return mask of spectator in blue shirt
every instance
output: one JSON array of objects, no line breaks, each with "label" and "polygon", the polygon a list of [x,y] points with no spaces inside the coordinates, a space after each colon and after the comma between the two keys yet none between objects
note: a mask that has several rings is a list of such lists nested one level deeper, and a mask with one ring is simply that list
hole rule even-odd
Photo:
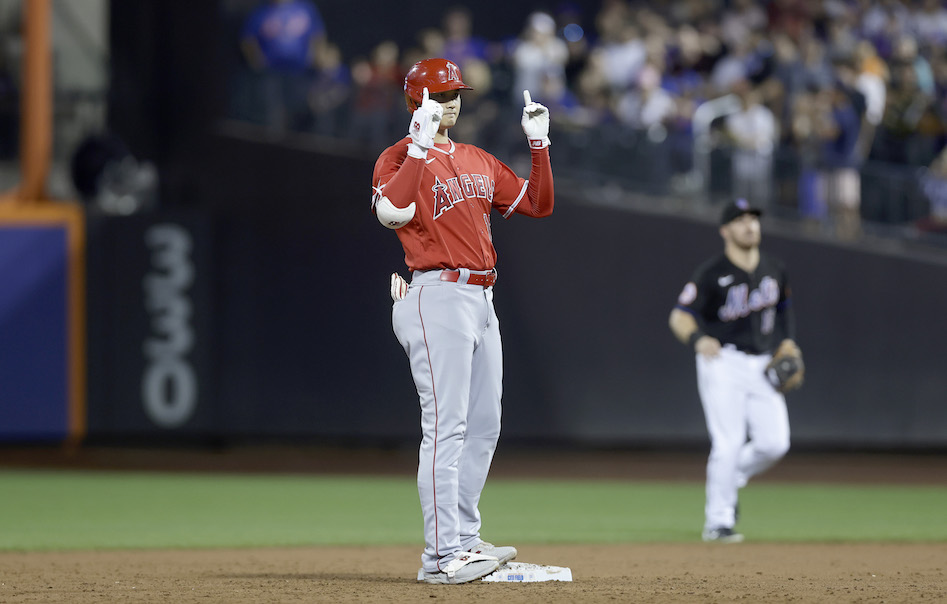
[{"label": "spectator in blue shirt", "polygon": [[261,121],[271,127],[278,129],[293,128],[300,117],[306,115],[306,95],[310,78],[318,56],[326,45],[326,29],[322,18],[316,6],[308,0],[267,0],[250,14],[244,24],[241,36],[240,46],[249,67],[259,76],[260,90],[263,102]]}]

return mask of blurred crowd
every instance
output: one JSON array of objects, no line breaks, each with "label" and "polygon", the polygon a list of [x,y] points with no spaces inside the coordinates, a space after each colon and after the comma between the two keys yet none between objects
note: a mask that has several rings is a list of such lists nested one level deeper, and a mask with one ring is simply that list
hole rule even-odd
[{"label": "blurred crowd", "polygon": [[[436,55],[455,61],[474,90],[464,95],[463,117],[451,137],[480,145],[501,155],[517,140],[511,110],[522,103],[522,89],[550,108],[555,134],[588,141],[588,133],[601,133],[603,141],[615,141],[616,133],[632,133],[651,143],[672,143],[678,152],[670,173],[677,176],[694,172],[692,148],[705,143],[729,150],[729,192],[766,203],[790,203],[806,218],[836,217],[841,233],[857,232],[865,162],[910,168],[921,191],[943,191],[947,103],[947,9],[941,0],[679,0],[675,2],[604,0],[591,12],[581,3],[564,1],[552,12],[532,12],[517,36],[496,40],[475,35],[474,13],[464,6],[445,8],[440,27],[418,31],[413,45],[401,46],[391,40],[380,41],[367,56],[344,57],[312,2],[305,0],[267,0],[248,18],[240,39],[246,67],[233,98],[231,116],[275,128],[357,140],[380,149],[404,134],[406,117],[402,88],[404,75],[415,61]],[[266,44],[266,11],[295,17],[294,43]],[[792,177],[790,201],[773,170]],[[935,199],[929,199],[928,218],[940,211]],[[477,14],[483,31],[490,16]],[[792,157],[790,171],[782,163]]]}]

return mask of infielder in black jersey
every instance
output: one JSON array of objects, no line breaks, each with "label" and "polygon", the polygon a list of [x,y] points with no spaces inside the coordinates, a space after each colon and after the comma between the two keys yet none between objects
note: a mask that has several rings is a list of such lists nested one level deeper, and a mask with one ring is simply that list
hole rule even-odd
[{"label": "infielder in black jersey", "polygon": [[730,543],[743,541],[743,536],[734,531],[738,493],[751,477],[773,466],[789,449],[789,424],[785,398],[765,377],[764,371],[774,351],[783,342],[794,347],[795,325],[786,270],[781,261],[760,252],[761,231],[759,217],[762,212],[742,198],[728,204],[722,211],[720,233],[724,241],[724,252],[700,265],[682,291],[669,319],[669,326],[677,339],[695,349],[698,387],[711,443],[711,450],[707,465],[704,540]]}]

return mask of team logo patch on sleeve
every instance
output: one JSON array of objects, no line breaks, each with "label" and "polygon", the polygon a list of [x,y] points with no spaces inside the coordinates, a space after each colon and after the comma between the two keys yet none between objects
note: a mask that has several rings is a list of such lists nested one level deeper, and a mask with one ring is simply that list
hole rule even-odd
[{"label": "team logo patch on sleeve", "polygon": [[690,305],[696,299],[697,293],[697,289],[696,284],[692,282],[688,282],[684,287],[678,298],[678,304],[685,306]]}]

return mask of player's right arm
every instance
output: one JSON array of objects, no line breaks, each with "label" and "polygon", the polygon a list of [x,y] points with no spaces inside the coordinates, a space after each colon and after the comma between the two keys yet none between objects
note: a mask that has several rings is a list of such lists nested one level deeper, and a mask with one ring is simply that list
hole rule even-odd
[{"label": "player's right arm", "polygon": [[697,353],[710,358],[718,355],[722,345],[718,339],[705,333],[701,328],[694,311],[690,306],[699,300],[697,283],[692,281],[687,283],[678,298],[678,303],[672,310],[668,319],[670,328],[675,337],[682,343],[693,349]]},{"label": "player's right arm", "polygon": [[437,134],[444,108],[437,102],[429,98],[428,88],[424,88],[422,104],[413,112],[408,131],[408,136],[403,145],[401,143],[385,151],[376,163],[373,181],[373,194],[371,207],[379,221],[386,227],[396,229],[404,226],[413,219],[428,150],[434,145],[434,138]]},{"label": "player's right arm", "polygon": [[714,357],[719,353],[721,346],[719,340],[702,332],[694,316],[687,312],[675,307],[671,312],[669,319],[669,325],[672,332],[680,342],[693,348],[696,353],[709,357]]},{"label": "player's right arm", "polygon": [[406,145],[399,144],[385,151],[377,160],[374,170],[371,209],[380,223],[389,228],[396,229],[402,227],[413,219],[416,208],[415,204],[425,168],[424,160],[409,156],[406,152]]}]

